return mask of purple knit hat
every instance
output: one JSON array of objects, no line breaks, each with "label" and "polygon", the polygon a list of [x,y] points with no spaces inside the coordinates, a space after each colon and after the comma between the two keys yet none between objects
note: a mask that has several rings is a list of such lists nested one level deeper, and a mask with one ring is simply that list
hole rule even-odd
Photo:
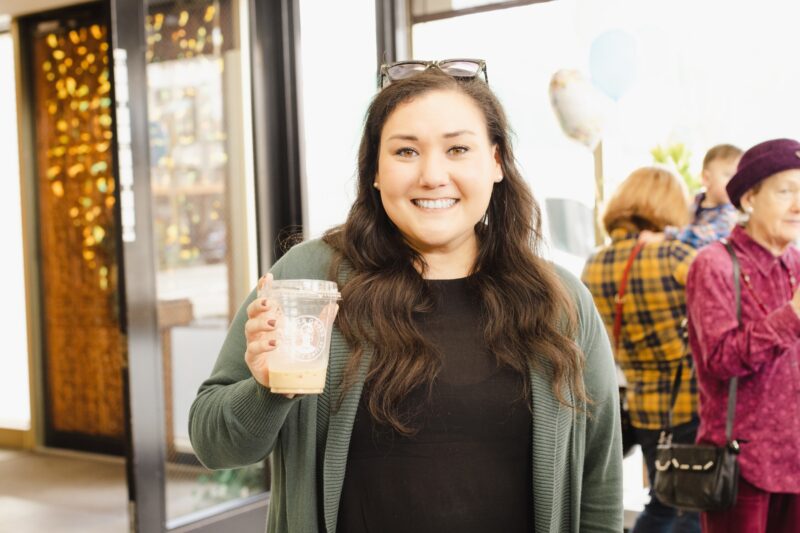
[{"label": "purple knit hat", "polygon": [[742,155],[735,174],[726,186],[726,190],[731,201],[734,206],[741,208],[740,200],[743,194],[760,182],[773,175],[782,171],[792,169],[800,169],[800,142],[790,139],[775,139],[760,143],[750,148]]}]

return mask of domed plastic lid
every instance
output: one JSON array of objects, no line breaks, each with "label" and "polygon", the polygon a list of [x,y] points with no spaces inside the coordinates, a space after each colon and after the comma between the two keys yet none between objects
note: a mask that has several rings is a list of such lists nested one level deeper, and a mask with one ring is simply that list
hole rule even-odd
[{"label": "domed plastic lid", "polygon": [[334,300],[340,299],[341,295],[335,282],[324,280],[302,279],[295,279],[293,280],[277,280],[273,281],[270,291],[275,293],[279,291],[287,295],[292,294],[300,297],[309,298],[320,298]]}]

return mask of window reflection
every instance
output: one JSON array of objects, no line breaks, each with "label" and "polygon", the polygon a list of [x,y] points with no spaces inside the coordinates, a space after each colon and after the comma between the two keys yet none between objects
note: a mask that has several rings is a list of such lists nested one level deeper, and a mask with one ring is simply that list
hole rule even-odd
[{"label": "window reflection", "polygon": [[147,20],[149,107],[149,130],[151,142],[151,178],[159,276],[159,297],[167,299],[183,297],[193,300],[195,317],[227,321],[228,310],[226,257],[228,253],[226,180],[228,160],[223,105],[224,53],[227,49],[225,34],[230,32],[231,2],[199,2],[162,3],[152,7]]}]

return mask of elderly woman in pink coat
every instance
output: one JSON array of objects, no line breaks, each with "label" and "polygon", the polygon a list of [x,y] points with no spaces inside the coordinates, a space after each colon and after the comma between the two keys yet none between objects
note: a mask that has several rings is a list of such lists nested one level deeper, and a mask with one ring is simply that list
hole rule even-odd
[{"label": "elderly woman in pink coat", "polygon": [[741,444],[739,489],[736,503],[728,510],[702,513],[702,526],[705,533],[775,533],[800,532],[800,289],[800,254],[793,244],[800,238],[800,142],[788,139],[777,139],[758,144],[745,152],[727,188],[732,203],[741,210],[746,221],[734,229],[729,240],[741,266],[740,276],[742,320],[738,322],[735,302],[732,259],[722,243],[711,244],[700,252],[690,269],[687,282],[687,303],[691,349],[695,358],[700,400],[698,442],[724,446],[729,379],[738,377],[738,389],[732,437]]}]

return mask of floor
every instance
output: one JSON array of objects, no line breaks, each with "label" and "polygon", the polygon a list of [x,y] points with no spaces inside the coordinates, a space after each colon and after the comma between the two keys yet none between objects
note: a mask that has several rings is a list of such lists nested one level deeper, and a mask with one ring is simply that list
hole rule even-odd
[{"label": "floor", "polygon": [[[0,532],[31,533],[125,533],[129,531],[124,461],[120,458],[56,450],[28,451],[12,451],[0,449]],[[214,487],[197,482],[206,471],[191,467],[170,467],[168,471],[167,496],[167,511],[169,518],[178,518],[207,505],[207,497]],[[646,493],[641,488],[625,493],[626,506],[625,527],[630,529],[646,498]],[[632,486],[628,481],[641,480],[641,457],[635,455],[625,460],[626,486]]]},{"label": "floor", "polygon": [[53,453],[6,451],[0,450],[0,531],[20,533],[64,532],[111,533],[128,531],[127,500],[124,463],[121,459]]},{"label": "floor", "polygon": [[[129,531],[124,460],[120,458],[56,450],[36,451],[12,451],[0,449],[0,532],[29,533],[125,533]],[[169,468],[167,488],[167,511],[170,518],[182,516],[203,507],[210,486],[201,484],[198,480],[205,471],[192,467]]]}]

